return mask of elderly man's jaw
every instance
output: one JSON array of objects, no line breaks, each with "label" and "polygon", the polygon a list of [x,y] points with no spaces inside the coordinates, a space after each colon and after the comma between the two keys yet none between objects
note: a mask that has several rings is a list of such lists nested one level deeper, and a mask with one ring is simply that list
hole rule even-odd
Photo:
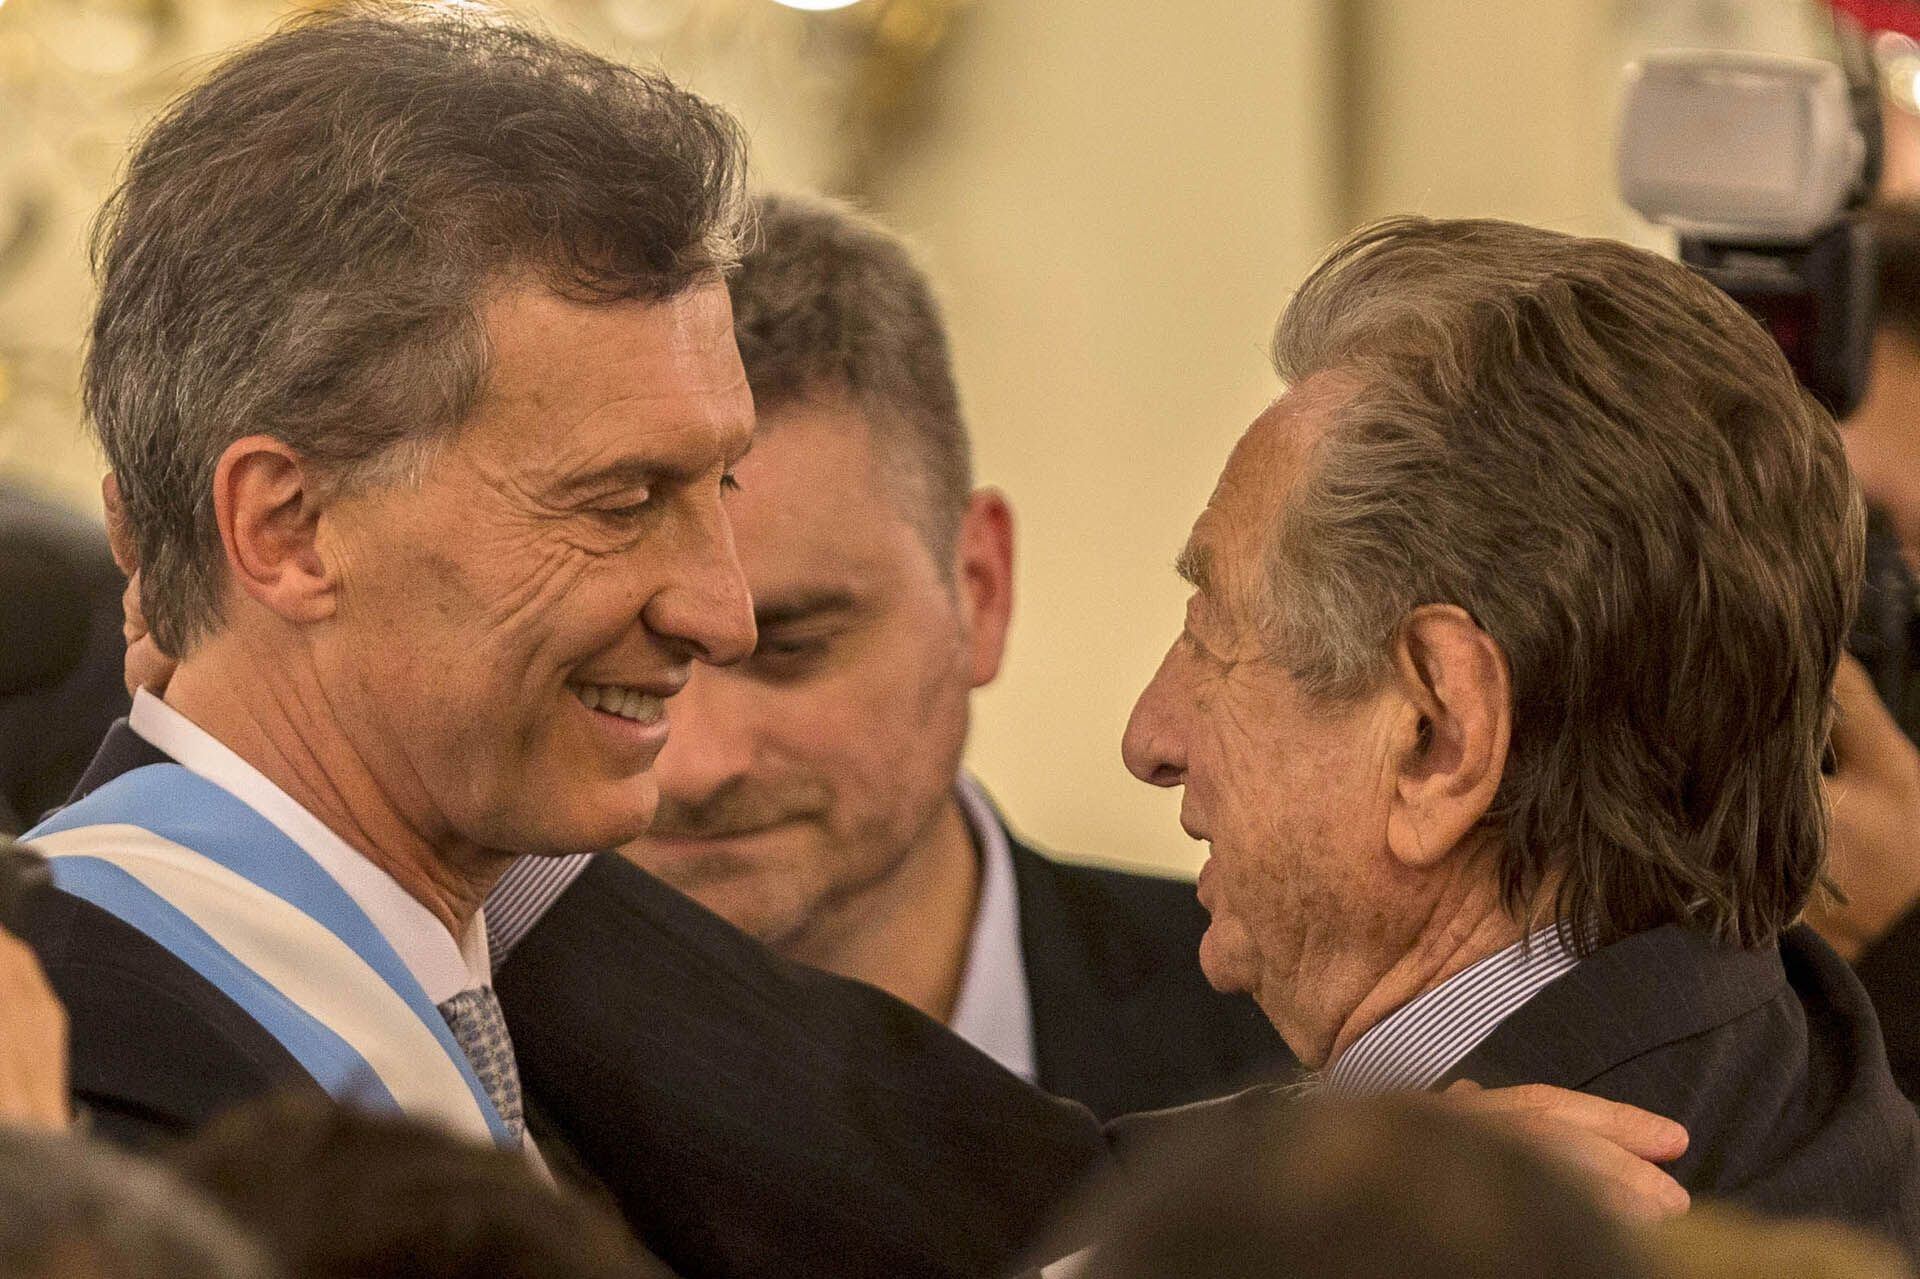
[{"label": "elderly man's jaw", "polygon": [[1362,693],[1334,698],[1312,691],[1293,674],[1256,600],[1269,572],[1270,533],[1294,489],[1307,440],[1318,438],[1340,400],[1311,388],[1288,393],[1260,417],[1238,443],[1176,566],[1194,587],[1183,628],[1134,709],[1122,747],[1129,769],[1151,785],[1183,788],[1181,826],[1211,849],[1195,891],[1213,919],[1200,947],[1200,964],[1215,988],[1250,992],[1304,1063],[1322,1065],[1382,1015],[1521,933],[1502,909],[1493,870],[1474,831],[1496,792],[1506,754],[1509,692],[1504,656],[1462,609],[1424,606],[1409,616],[1384,675]]}]

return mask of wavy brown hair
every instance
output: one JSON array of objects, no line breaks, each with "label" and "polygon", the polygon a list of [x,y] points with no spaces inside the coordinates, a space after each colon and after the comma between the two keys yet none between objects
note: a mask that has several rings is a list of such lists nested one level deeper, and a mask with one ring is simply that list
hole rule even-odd
[{"label": "wavy brown hair", "polygon": [[1660,924],[1685,923],[1747,947],[1767,943],[1796,918],[1821,878],[1828,824],[1819,767],[1830,723],[1832,682],[1862,576],[1862,509],[1834,423],[1801,389],[1768,334],[1732,301],[1676,263],[1617,242],[1578,238],[1504,222],[1398,219],[1365,228],[1344,241],[1309,277],[1278,324],[1274,363],[1289,382],[1336,370],[1353,389],[1314,448],[1270,546],[1277,650],[1312,691],[1346,697],[1381,679],[1397,628],[1422,603],[1459,605],[1502,646],[1511,667],[1514,726],[1502,784],[1484,823],[1503,840],[1498,874],[1510,909],[1531,916],[1543,885],[1559,881],[1554,912],[1582,944],[1601,944]]}]

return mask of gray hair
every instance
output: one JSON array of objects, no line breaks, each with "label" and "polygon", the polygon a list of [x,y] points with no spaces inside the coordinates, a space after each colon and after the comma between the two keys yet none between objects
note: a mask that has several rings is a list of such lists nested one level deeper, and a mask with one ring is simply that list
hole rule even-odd
[{"label": "gray hair", "polygon": [[876,448],[916,492],[905,510],[943,571],[947,569],[972,487],[970,448],[940,309],[926,276],[899,238],[844,205],[815,197],[767,194],[756,202],[758,234],[730,281],[737,338],[757,412],[763,415],[818,395],[848,395],[870,424]]},{"label": "gray hair", "polygon": [[225,61],[150,127],[94,229],[93,254],[101,289],[84,375],[85,404],[119,482],[144,573],[143,605],[161,647],[177,656],[219,624],[223,560],[210,492],[218,459],[234,440],[257,432],[280,438],[313,463],[322,482],[340,487],[395,478],[468,417],[483,391],[489,357],[479,310],[489,289],[529,279],[575,300],[664,300],[732,266],[745,220],[743,135],[730,116],[667,81],[525,29],[443,10],[399,12],[351,8],[303,17]]},{"label": "gray hair", "polygon": [[273,1279],[279,1273],[260,1248],[219,1211],[171,1173],[123,1153],[77,1137],[0,1128],[0,1274],[21,1279],[82,1273],[112,1279]]},{"label": "gray hair", "polygon": [[1334,250],[1305,283],[1279,323],[1273,353],[1280,375],[1295,383],[1327,372],[1348,389],[1309,456],[1270,544],[1276,650],[1312,692],[1346,697],[1383,677],[1394,637],[1413,608],[1433,602],[1461,606],[1501,645],[1511,666],[1514,724],[1504,778],[1486,822],[1503,836],[1499,873],[1509,906],[1530,912],[1542,882],[1561,871],[1558,918],[1595,924],[1597,945],[1662,923],[1687,923],[1746,946],[1765,944],[1796,918],[1821,877],[1828,824],[1819,766],[1830,721],[1831,686],[1862,576],[1863,517],[1838,434],[1763,329],[1731,300],[1677,264],[1627,246],[1499,222],[1404,219],[1364,228]]}]

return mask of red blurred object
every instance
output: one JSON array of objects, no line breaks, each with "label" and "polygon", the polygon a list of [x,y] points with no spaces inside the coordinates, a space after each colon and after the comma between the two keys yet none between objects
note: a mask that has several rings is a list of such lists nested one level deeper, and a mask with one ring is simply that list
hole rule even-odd
[{"label": "red blurred object", "polygon": [[1827,0],[1832,9],[1851,18],[1868,32],[1893,31],[1920,40],[1920,0]]}]

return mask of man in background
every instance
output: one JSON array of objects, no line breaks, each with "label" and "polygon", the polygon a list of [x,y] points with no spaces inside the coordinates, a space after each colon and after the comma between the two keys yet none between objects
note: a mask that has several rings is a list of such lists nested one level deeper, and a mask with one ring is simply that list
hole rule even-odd
[{"label": "man in background", "polygon": [[110,725],[129,708],[128,694],[122,689],[121,578],[99,524],[14,485],[0,483],[0,597],[7,605],[0,613],[0,835],[15,835],[66,799]]},{"label": "man in background", "polygon": [[1055,862],[1019,839],[962,766],[971,691],[992,681],[1000,667],[1013,599],[1013,515],[999,492],[972,488],[968,440],[937,301],[903,244],[846,209],[819,201],[777,196],[759,202],[759,238],[730,282],[736,333],[757,413],[756,440],[727,503],[756,615],[758,648],[735,667],[700,667],[671,706],[672,738],[657,765],[662,805],[648,836],[626,847],[627,856],[789,958],[877,985],[952,1028],[1022,1078],[1087,1105],[1100,1118],[1185,1103],[1291,1065],[1283,1044],[1249,998],[1209,990],[1194,958],[1207,918],[1186,881]]},{"label": "man in background", "polygon": [[[1893,1070],[1909,1098],[1920,1099],[1920,836],[1920,753],[1887,709],[1865,671],[1850,660],[1841,666],[1836,684],[1839,713],[1834,732],[1833,847],[1828,873],[1845,898],[1818,903],[1808,917],[1842,956],[1852,962],[1879,1013]],[[1887,202],[1868,211],[1878,247],[1878,310],[1866,398],[1843,425],[1849,461],[1869,503],[1886,521],[1910,572],[1920,572],[1920,202]],[[1909,676],[1900,703],[1904,716],[1919,706],[1920,680]],[[1896,617],[1920,610],[1920,602],[1910,598],[1884,601]],[[1920,644],[1920,627],[1906,626],[1909,641]]]}]

